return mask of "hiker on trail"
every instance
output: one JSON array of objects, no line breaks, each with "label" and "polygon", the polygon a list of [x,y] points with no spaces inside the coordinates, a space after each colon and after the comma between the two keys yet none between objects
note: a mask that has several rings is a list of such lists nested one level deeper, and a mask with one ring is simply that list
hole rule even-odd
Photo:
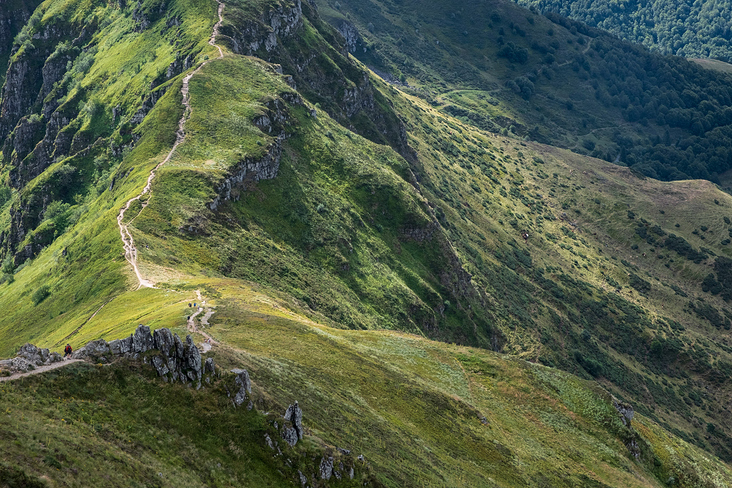
[{"label": "hiker on trail", "polygon": [[188,304],[189,308],[193,305],[191,303]]},{"label": "hiker on trail", "polygon": [[72,346],[71,348],[70,344],[67,344],[64,349],[64,357],[70,356],[72,353]]}]

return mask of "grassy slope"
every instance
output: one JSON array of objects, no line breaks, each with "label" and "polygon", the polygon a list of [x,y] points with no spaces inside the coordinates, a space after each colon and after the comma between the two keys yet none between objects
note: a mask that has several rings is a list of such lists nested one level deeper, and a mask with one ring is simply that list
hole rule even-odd
[{"label": "grassy slope", "polygon": [[[426,224],[422,195],[415,194],[401,177],[407,165],[395,154],[344,131],[322,114],[313,122],[301,108],[291,108],[299,132],[288,142],[279,179],[262,183],[219,216],[212,216],[203,208],[223,170],[245,154],[255,154],[267,145],[267,137],[256,132],[248,117],[261,110],[265,98],[287,88],[279,77],[261,68],[258,62],[235,57],[209,65],[191,85],[194,106],[190,139],[153,187],[153,199],[134,223],[145,272],[162,284],[163,289],[122,293],[85,324],[92,313],[123,287],[128,270],[122,259],[114,218],[118,207],[141,188],[148,171],[164,154],[180,112],[177,89],[170,90],[141,129],[144,138],[120,167],[136,169],[116,190],[114,200],[106,193],[91,205],[80,225],[62,237],[4,286],[0,299],[12,315],[3,320],[3,352],[29,339],[53,347],[83,324],[71,341],[76,346],[100,335],[110,338],[125,335],[140,321],[156,326],[182,326],[193,286],[207,286],[229,313],[223,314],[221,336],[236,347],[249,348],[247,328],[282,312],[251,316],[234,305],[250,292],[212,280],[202,282],[190,276],[229,274],[266,283],[258,295],[264,303],[284,294],[286,306],[321,323],[403,328],[405,321],[389,322],[391,312],[442,294],[435,278],[430,247],[399,240],[405,210],[413,209],[408,223]],[[716,389],[700,404],[674,406],[662,398],[629,389],[651,379],[681,394],[704,390],[701,375],[663,377],[644,360],[654,336],[680,335],[691,352],[700,348],[727,362],[724,338],[692,314],[686,314],[670,289],[655,281],[646,297],[628,287],[628,270],[682,284],[703,278],[705,268],[676,257],[645,261],[629,246],[640,241],[627,214],[629,200],[638,216],[668,227],[677,221],[684,226],[675,231],[693,243],[726,253],[720,243],[691,234],[690,216],[710,214],[708,235],[721,236],[723,228],[714,199],[729,207],[729,199],[710,186],[698,182],[669,184],[634,179],[627,171],[597,166],[599,162],[549,148],[484,134],[453,119],[434,113],[425,104],[381,86],[408,122],[410,135],[424,167],[423,192],[444,211],[448,232],[476,283],[487,290],[493,321],[507,337],[507,351],[559,365],[589,377],[572,359],[573,350],[593,354],[597,335],[600,357],[609,357],[602,378],[621,367],[633,380],[619,392],[660,419],[696,436],[699,444],[715,442],[696,418],[713,420],[724,433],[724,388]],[[644,305],[649,322],[632,323],[626,341],[639,345],[637,356],[615,344],[582,318],[573,297],[564,308],[541,289],[528,284],[532,267],[545,269],[547,278],[562,284],[560,289],[583,298],[608,296],[608,276],[623,286],[624,301]],[[465,434],[472,432],[475,410],[439,397],[424,400],[423,413],[401,425],[395,413],[389,419],[408,432],[425,432],[443,464],[426,474],[432,481],[445,477],[459,483],[459,473],[445,461],[466,448],[457,444],[449,454],[439,446],[447,440],[418,418],[444,406],[466,420]],[[387,399],[370,410],[375,431],[386,444],[383,422],[378,430],[380,410],[393,408],[407,416],[409,401],[384,395],[402,380],[384,378],[375,397]],[[330,363],[323,357],[292,352],[287,367],[297,368],[296,362],[311,361],[307,374],[328,399],[335,369],[319,374],[315,367]],[[512,435],[510,452],[528,453],[532,466],[506,472],[501,484],[519,484],[546,465]],[[254,359],[243,356],[265,379],[286,358],[272,346]],[[447,306],[446,330],[425,332],[485,342],[487,337],[464,335],[459,314]],[[442,394],[457,395],[480,412],[501,410],[463,386],[460,392],[443,385]],[[473,480],[498,460],[516,459],[499,448],[486,450]],[[586,431],[598,435],[600,444],[587,440],[586,453],[609,443],[619,453],[618,441],[594,431],[591,422],[576,437],[581,444]],[[356,384],[345,382],[339,412],[363,407],[364,398],[347,397]],[[53,295],[36,307],[29,297],[42,280],[50,284]],[[598,459],[591,456],[570,466],[566,475],[578,479]],[[398,442],[407,457],[424,466],[432,465],[422,452],[403,444],[406,433]],[[563,460],[577,453],[554,451],[557,438],[550,435],[539,451]],[[189,235],[178,228],[194,216],[210,234]],[[529,428],[525,420],[512,417],[495,421],[513,433]],[[689,202],[657,214],[671,190]],[[627,462],[615,456],[616,465],[601,469],[597,476],[610,481]],[[390,480],[400,479],[391,459],[380,458],[379,465]],[[400,354],[380,355],[390,362],[410,361],[408,348],[399,346]],[[684,333],[658,320],[657,314],[684,322]],[[276,397],[279,383],[271,376],[261,386]],[[696,283],[687,289],[722,308],[720,299],[701,294]],[[362,355],[341,372],[356,378]],[[288,340],[289,329],[279,328],[269,342]],[[537,384],[519,376],[510,388]],[[339,431],[321,419],[323,436]],[[421,396],[422,383],[408,391],[411,399]],[[370,184],[359,192],[354,172]],[[663,439],[665,434],[651,426],[646,435]],[[520,242],[522,229],[532,234],[528,243]],[[343,257],[354,273],[342,274]],[[231,98],[207,101],[207,93]],[[578,228],[560,220],[566,212]],[[618,183],[624,194],[611,190],[609,182]],[[302,344],[305,351],[331,350]],[[313,410],[320,416],[324,397]],[[452,414],[440,420],[450,426]],[[95,279],[107,284],[94,289]],[[352,230],[361,220],[364,230]],[[383,369],[381,359],[371,369]],[[565,272],[577,282],[563,280]],[[237,130],[213,131],[220,126]],[[594,288],[583,291],[582,281]]]},{"label": "grassy slope", "polygon": [[[414,93],[447,112],[488,130],[511,132],[520,137],[547,143],[610,161],[620,160],[646,174],[666,180],[697,178],[713,179],[727,168],[714,170],[711,163],[708,173],[698,172],[694,163],[681,163],[682,153],[674,153],[676,142],[692,136],[691,125],[684,128],[652,109],[669,102],[661,94],[668,86],[663,79],[680,81],[679,72],[684,71],[684,80],[703,80],[675,90],[680,97],[686,87],[704,99],[710,92],[700,86],[712,82],[726,87],[730,83],[722,73],[698,75],[700,71],[693,63],[677,58],[654,56],[644,49],[573,21],[555,23],[513,3],[496,0],[488,2],[469,2],[459,6],[440,0],[428,2],[350,1],[339,2],[323,0],[319,2],[321,14],[336,27],[348,22],[357,28],[361,38],[353,55],[394,78],[401,78],[412,87]],[[521,56],[506,54],[505,48],[514,45]],[[667,150],[663,156],[656,153],[659,142]],[[713,158],[712,151],[701,162],[705,167]],[[641,105],[649,110],[641,114],[632,105]],[[713,140],[715,136],[707,133],[701,139]],[[700,105],[689,102],[688,106],[696,110]],[[696,120],[702,115],[693,115],[691,120]]]},{"label": "grassy slope", "polygon": [[[338,330],[322,326],[291,310],[293,303],[234,280],[210,280],[200,285],[216,288],[217,298],[208,300],[218,308],[209,332],[230,346],[214,348],[213,355],[223,367],[246,366],[253,376],[255,398],[260,398],[262,408],[278,411],[296,398],[304,410],[304,424],[310,437],[304,444],[305,453],[323,441],[364,455],[379,480],[388,486],[544,486],[548,484],[592,486],[663,486],[671,476],[682,486],[724,486],[732,480],[730,469],[699,450],[669,435],[653,421],[636,414],[633,425],[638,434],[625,430],[607,394],[594,384],[559,371],[479,349],[450,345],[396,332]],[[266,427],[263,416],[227,408],[221,386],[212,394],[159,383],[151,369],[124,363],[111,366],[74,366],[0,386],[5,466],[54,483],[74,483],[83,472],[85,484],[127,485],[130,481],[165,486],[223,486],[245,481],[253,486],[283,486],[290,484],[278,476],[262,440]],[[633,458],[625,444],[634,439],[640,447],[640,459]]]},{"label": "grassy slope", "polygon": [[[496,317],[509,338],[506,350],[533,359],[606,380],[648,413],[694,435],[698,443],[726,453],[726,441],[699,432],[699,417],[729,429],[726,400],[729,390],[728,373],[730,342],[728,330],[714,327],[688,308],[690,303],[708,303],[727,311],[725,302],[701,291],[700,282],[709,272],[711,258],[696,264],[675,253],[644,241],[635,231],[641,219],[688,238],[695,248],[704,247],[720,255],[729,256],[729,248],[722,244],[729,227],[724,220],[732,206],[731,198],[706,181],[666,183],[636,177],[628,170],[542,145],[521,143],[497,136],[478,135],[467,127],[445,119],[414,98],[413,141],[424,167],[423,188],[431,200],[445,209],[452,237],[474,276],[489,292]],[[449,135],[457,150],[447,158],[433,150],[438,140]],[[652,282],[650,291],[641,293],[631,286],[631,274]],[[653,351],[654,339],[665,344],[681,339],[681,350]],[[684,398],[691,388],[703,394],[703,400],[696,402]],[[593,357],[603,364],[596,370],[582,357]],[[476,148],[489,148],[490,154],[481,157]],[[629,209],[637,214],[636,219],[628,219]],[[525,231],[531,236],[525,241],[519,236]]]},{"label": "grassy slope", "polygon": [[[299,469],[310,475],[322,456],[322,445],[315,439],[307,439],[293,449],[281,442],[284,455],[275,456],[265,442],[265,435],[276,436],[270,424],[274,416],[267,417],[256,410],[234,409],[221,380],[199,391],[180,385],[166,385],[159,380],[150,366],[122,362],[108,366],[74,365],[48,373],[0,385],[1,393],[3,458],[0,462],[0,483],[16,486],[136,486],[181,487],[246,485],[259,487],[292,486]],[[361,478],[359,472],[353,481],[346,476],[342,482],[332,481],[331,486],[360,486],[367,477]],[[26,484],[16,481],[24,476]]]}]

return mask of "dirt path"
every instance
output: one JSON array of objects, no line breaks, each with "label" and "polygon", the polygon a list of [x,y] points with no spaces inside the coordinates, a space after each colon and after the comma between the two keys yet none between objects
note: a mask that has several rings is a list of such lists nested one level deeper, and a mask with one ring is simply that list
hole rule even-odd
[{"label": "dirt path", "polygon": [[[137,264],[138,255],[134,240],[128,227],[132,222],[140,214],[147,204],[140,199],[151,191],[151,185],[158,169],[170,160],[178,147],[185,139],[185,123],[190,117],[192,110],[190,103],[189,88],[189,83],[192,77],[211,61],[223,58],[224,54],[222,48],[215,43],[223,20],[223,12],[225,5],[221,0],[216,0],[218,7],[218,22],[214,25],[211,37],[208,43],[219,50],[219,57],[204,62],[197,68],[183,78],[181,92],[184,112],[179,122],[176,134],[176,141],[164,160],[154,167],[150,173],[145,186],[139,194],[127,201],[120,211],[117,220],[125,254],[125,258],[132,267],[138,281],[137,290],[143,287],[154,288],[154,283],[150,280],[144,278],[141,274]],[[135,201],[140,201],[142,205],[140,213],[128,222],[124,223],[125,214]]]},{"label": "dirt path", "polygon": [[60,362],[54,363],[47,365],[37,367],[33,370],[28,372],[22,373],[16,373],[6,377],[0,377],[0,382],[10,381],[24,377],[38,374],[63,367],[73,363],[82,362],[82,359],[70,359]]},{"label": "dirt path", "polygon": [[205,311],[205,313],[201,320],[201,323],[204,327],[209,325],[208,320],[216,311],[209,307],[208,308],[204,307],[205,301],[202,297],[200,290],[196,290],[197,297],[201,305],[196,312],[189,317],[187,324],[188,331],[192,333],[202,335],[205,339],[201,345],[203,354],[211,350],[212,345],[219,345],[218,341],[212,338],[209,334],[198,329],[195,322],[195,317]]}]

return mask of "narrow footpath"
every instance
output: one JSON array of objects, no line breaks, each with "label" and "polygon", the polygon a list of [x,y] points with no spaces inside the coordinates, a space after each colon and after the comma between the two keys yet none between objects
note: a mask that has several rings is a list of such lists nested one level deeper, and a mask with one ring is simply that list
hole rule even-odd
[{"label": "narrow footpath", "polygon": [[9,376],[0,377],[0,382],[10,381],[24,377],[38,374],[63,367],[67,366],[74,363],[82,362],[84,360],[78,359],[67,359],[60,362],[52,363],[47,365],[39,366],[35,369],[31,371],[20,373],[16,373]]},{"label": "narrow footpath", "polygon": [[145,186],[139,194],[127,201],[120,211],[117,220],[126,260],[132,267],[138,281],[136,290],[144,287],[151,288],[155,287],[152,281],[143,277],[137,263],[138,253],[129,226],[138,215],[128,222],[124,222],[125,214],[135,201],[140,201],[142,205],[141,214],[147,203],[140,200],[143,196],[151,192],[151,186],[156,174],[157,170],[170,160],[178,147],[185,139],[185,123],[190,117],[192,111],[189,93],[189,85],[191,78],[210,62],[225,57],[222,48],[215,43],[223,20],[223,13],[225,5],[221,0],[216,0],[218,5],[218,22],[214,25],[211,37],[208,42],[212,46],[218,49],[219,57],[205,61],[197,68],[183,78],[181,91],[184,113],[179,121],[175,143],[165,158],[151,170]]}]

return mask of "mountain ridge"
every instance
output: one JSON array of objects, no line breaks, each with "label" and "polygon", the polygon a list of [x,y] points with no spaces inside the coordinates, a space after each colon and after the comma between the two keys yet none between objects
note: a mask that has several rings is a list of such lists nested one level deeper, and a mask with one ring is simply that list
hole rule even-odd
[{"label": "mountain ridge", "polygon": [[[55,152],[69,141],[79,152],[54,161],[30,181],[14,178],[24,163],[15,144],[21,132],[55,118],[23,114],[4,147],[2,175],[15,185],[3,207],[3,280],[0,304],[8,312],[0,328],[0,350],[9,355],[25,340],[45,347],[127,335],[135,323],[186,330],[195,288],[220,307],[205,332],[233,348],[217,351],[231,366],[267,364],[300,380],[284,388],[273,373],[258,369],[269,396],[296,391],[303,378],[312,378],[308,392],[320,391],[312,411],[328,412],[328,379],[342,373],[337,411],[352,412],[363,408],[380,433],[390,424],[377,421],[380,409],[396,408],[391,424],[401,426],[402,401],[384,393],[377,405],[353,394],[362,380],[357,361],[368,361],[373,372],[395,362],[386,386],[410,376],[413,339],[406,337],[394,353],[339,355],[339,361],[312,352],[311,340],[335,355],[334,337],[366,343],[395,333],[352,332],[346,329],[400,330],[458,345],[431,344],[429,353],[443,358],[429,368],[467,374],[468,346],[500,351],[560,368],[598,383],[656,425],[689,442],[729,460],[730,425],[728,421],[730,312],[723,291],[728,278],[730,196],[704,181],[658,182],[628,169],[553,147],[483,130],[468,118],[457,118],[434,99],[473,94],[451,92],[431,97],[402,85],[387,84],[347,53],[348,41],[322,22],[314,6],[296,2],[226,3],[221,33],[232,46],[245,46],[247,35],[266,34],[251,52],[272,61],[231,53],[218,60],[210,42],[217,8],[179,0],[168,6],[152,1],[133,6],[99,5],[98,18],[110,14],[107,25],[89,23],[90,43],[50,92],[66,96],[43,99],[47,110],[80,110],[57,134],[52,124],[35,136],[37,150],[52,140]],[[102,76],[123,53],[138,92],[115,100],[119,80]],[[159,287],[142,289],[120,246],[121,224],[134,239],[140,276]],[[467,389],[427,395],[423,410],[456,411],[448,398],[473,396],[469,379]],[[725,467],[715,461],[710,470],[684,467],[688,487]],[[649,483],[666,483],[651,456],[639,470]],[[505,388],[525,393],[538,386],[507,375]],[[459,478],[446,467],[448,452],[428,479]],[[406,482],[383,457],[379,460],[389,484]],[[182,82],[199,63],[205,64],[189,80],[190,111],[186,117]],[[407,431],[438,446],[442,438],[426,428]],[[470,349],[505,370],[512,359]],[[573,469],[570,478],[580,480],[597,450]],[[498,485],[520,484],[529,471],[516,470]],[[339,427],[319,416],[323,436],[334,435]],[[672,439],[656,427],[645,428],[646,439]],[[566,385],[580,380],[539,366]],[[135,217],[114,222],[127,202]],[[71,16],[79,6],[72,2],[54,13]],[[185,120],[186,138],[176,146],[179,121]],[[456,421],[466,433],[474,428],[461,413]],[[150,44],[165,54],[152,59],[146,55]],[[417,398],[423,383],[411,385],[409,397]],[[496,459],[516,459],[497,446]],[[170,48],[182,32],[185,49]],[[34,50],[17,50],[14,64]],[[670,465],[650,443],[664,470]],[[427,461],[410,449],[415,466]],[[498,423],[525,422],[509,416]],[[405,449],[401,436],[391,447]],[[234,30],[227,15],[242,23]],[[629,454],[618,446],[615,459]]]}]

